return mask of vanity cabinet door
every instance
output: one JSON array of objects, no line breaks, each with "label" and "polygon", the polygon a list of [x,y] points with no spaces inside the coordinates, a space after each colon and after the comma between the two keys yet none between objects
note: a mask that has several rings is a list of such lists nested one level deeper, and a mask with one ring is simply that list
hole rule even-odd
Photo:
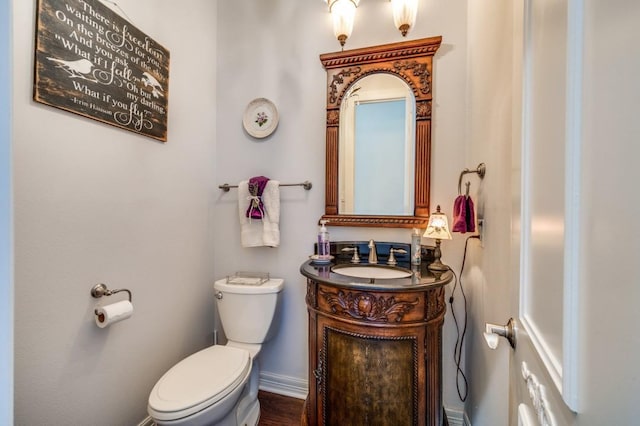
[{"label": "vanity cabinet door", "polygon": [[321,367],[319,392],[318,417],[321,425],[377,425],[410,426],[424,423],[424,406],[420,409],[421,394],[418,384],[423,382],[420,378],[420,360],[424,358],[423,348],[424,334],[421,327],[406,328],[402,333],[385,333],[380,330],[367,330],[360,327],[341,324],[339,328],[332,325],[332,321],[321,318],[318,322],[320,345],[318,357]]},{"label": "vanity cabinet door", "polygon": [[309,392],[302,424],[306,426],[405,426],[441,426],[443,421],[442,398],[442,328],[445,310],[444,287],[427,288],[423,291],[382,291],[354,290],[336,287],[308,279],[306,299],[309,317]]}]

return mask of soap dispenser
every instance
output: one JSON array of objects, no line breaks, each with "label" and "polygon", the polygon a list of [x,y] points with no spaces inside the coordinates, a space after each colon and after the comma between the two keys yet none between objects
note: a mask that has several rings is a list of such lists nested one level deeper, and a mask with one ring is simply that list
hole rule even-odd
[{"label": "soap dispenser", "polygon": [[326,220],[320,220],[321,226],[318,235],[318,259],[326,259],[330,258],[330,250],[329,237],[329,233],[326,227]]}]

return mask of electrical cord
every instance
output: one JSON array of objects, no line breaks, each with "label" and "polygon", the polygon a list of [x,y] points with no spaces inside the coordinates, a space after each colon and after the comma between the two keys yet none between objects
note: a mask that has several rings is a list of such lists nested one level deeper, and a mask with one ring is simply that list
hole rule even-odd
[{"label": "electrical cord", "polygon": [[[454,285],[449,301],[450,306],[456,329],[457,335],[453,356],[456,367],[456,386],[459,397],[462,402],[466,401],[468,394],[468,381],[466,376],[459,365],[461,365],[462,351],[467,328],[468,317],[467,310],[467,300],[462,281],[466,258],[469,239],[479,238],[479,235],[473,235],[466,238],[461,269],[459,278],[451,268],[448,269],[453,273],[455,278]],[[454,308],[454,294],[459,284],[461,294],[463,298],[464,314],[462,325],[462,333],[460,327]],[[461,377],[464,384],[464,392],[461,391]]]}]

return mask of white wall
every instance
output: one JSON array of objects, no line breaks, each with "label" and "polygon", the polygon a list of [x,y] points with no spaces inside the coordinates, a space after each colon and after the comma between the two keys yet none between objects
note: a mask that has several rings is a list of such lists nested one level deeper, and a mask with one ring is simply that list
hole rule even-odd
[{"label": "white wall", "polygon": [[[330,17],[323,1],[276,0],[267,2],[239,0],[218,3],[218,92],[216,183],[234,183],[260,174],[288,183],[311,180],[314,188],[308,193],[301,188],[283,188],[281,192],[281,244],[279,248],[257,248],[243,249],[240,245],[237,212],[237,192],[218,193],[215,208],[215,273],[221,277],[239,270],[267,271],[285,279],[285,294],[278,335],[264,347],[262,369],[270,379],[298,388],[307,384],[307,316],[305,304],[305,281],[298,271],[300,265],[312,252],[317,232],[317,221],[324,212],[326,74],[319,60],[319,54],[339,50],[339,43],[333,38]],[[442,204],[443,211],[451,212],[459,173],[467,164],[463,155],[466,135],[464,128],[466,63],[466,1],[456,0],[447,2],[421,1],[417,24],[409,34],[410,39],[442,35],[443,43],[434,60],[435,71],[432,182],[432,204]],[[389,1],[362,1],[358,9],[353,34],[346,44],[347,49],[401,41],[403,36],[394,28]],[[255,140],[244,133],[241,121],[245,106],[256,97],[266,97],[275,102],[280,114],[280,124],[275,133],[264,140]],[[450,315],[446,319],[443,352],[445,362],[444,375],[444,398],[446,406],[461,409],[462,405],[457,396],[452,358],[455,336]],[[330,231],[332,240],[373,239],[383,241],[410,241],[410,230],[331,227]],[[459,270],[462,239],[457,235],[454,241],[443,243],[443,260]]]},{"label": "white wall", "polygon": [[[137,27],[171,51],[168,140],[166,144],[33,102],[32,97],[35,2],[14,0],[13,5],[13,123],[15,212],[15,425],[133,425],[146,417],[146,399],[152,386],[166,369],[184,356],[211,343],[213,315],[212,290],[213,269],[212,232],[215,172],[215,103],[216,13],[214,1],[192,0],[188,6],[168,0],[122,0],[118,2]],[[93,311],[97,301],[90,296],[90,288],[100,281],[112,288],[129,288],[133,292],[134,316],[105,330],[94,324]],[[112,296],[119,301],[124,295]]]},{"label": "white wall", "polygon": [[482,246],[478,240],[469,241],[466,267],[463,282],[469,296],[470,320],[466,350],[468,355],[466,369],[470,386],[469,398],[465,405],[465,410],[473,425],[508,425],[508,380],[510,346],[503,343],[494,352],[487,347],[482,334],[485,322],[504,324],[510,316],[511,299],[492,297],[497,294],[510,294],[509,270],[511,194],[511,144],[513,48],[513,3],[508,1],[496,2],[470,1],[469,6],[468,103],[467,128],[469,137],[467,155],[471,164],[486,162],[487,174],[482,183],[472,195],[477,203],[477,216],[485,220],[485,233]]},{"label": "white wall", "polygon": [[11,61],[11,1],[1,0],[0,5],[0,175],[0,424],[13,424],[13,251],[11,169]]}]

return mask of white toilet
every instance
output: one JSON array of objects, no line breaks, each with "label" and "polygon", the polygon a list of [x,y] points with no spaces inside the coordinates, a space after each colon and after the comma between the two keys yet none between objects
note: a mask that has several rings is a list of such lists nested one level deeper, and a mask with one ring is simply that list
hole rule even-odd
[{"label": "white toilet", "polygon": [[260,407],[258,399],[259,366],[257,358],[263,344],[267,339],[279,296],[283,288],[283,279],[269,279],[261,284],[239,284],[223,279],[214,283],[219,315],[228,341],[226,345],[216,345],[202,350],[180,361],[162,376],[151,391],[148,403],[148,413],[157,425],[186,426],[202,426],[206,425],[231,426],[257,425],[260,413]]}]

